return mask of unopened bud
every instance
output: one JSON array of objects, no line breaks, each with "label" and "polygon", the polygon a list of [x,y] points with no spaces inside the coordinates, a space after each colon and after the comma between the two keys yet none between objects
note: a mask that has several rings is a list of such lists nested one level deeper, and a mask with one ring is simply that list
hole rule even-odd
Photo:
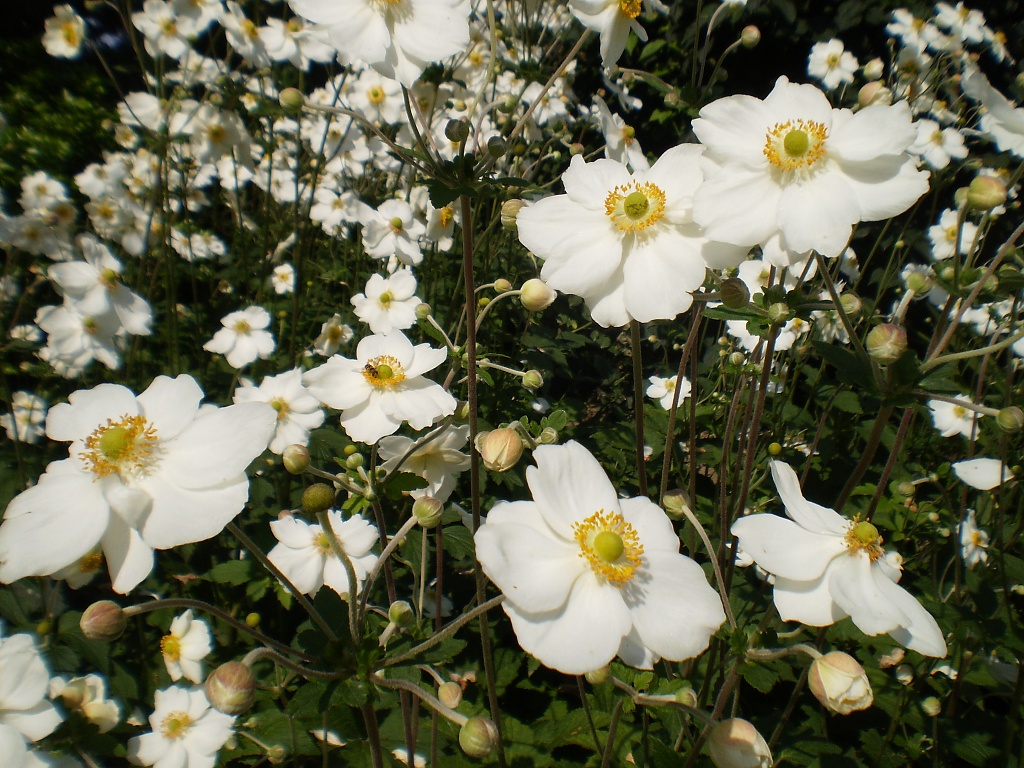
[{"label": "unopened bud", "polygon": [[281,745],[272,745],[267,748],[266,756],[269,763],[273,765],[279,765],[284,763],[288,756],[287,749]]},{"label": "unopened bud", "polygon": [[460,119],[452,119],[446,125],[444,131],[446,138],[453,143],[457,144],[465,141],[469,138],[470,130],[469,125],[467,121]]},{"label": "unopened bud", "polygon": [[261,621],[261,615],[256,612],[251,612],[246,615],[245,620],[246,625],[252,628],[258,627]]},{"label": "unopened bud", "polygon": [[519,102],[514,96],[508,95],[497,105],[497,110],[505,114],[512,114],[516,109]]},{"label": "unopened bud", "polygon": [[750,298],[750,293],[746,284],[739,278],[734,277],[724,280],[721,289],[722,302],[727,308],[734,309],[742,309],[748,305]]},{"label": "unopened bud", "polygon": [[761,39],[761,34],[759,28],[754,25],[746,25],[741,32],[740,39],[741,44],[746,48],[751,49],[757,46]]},{"label": "unopened bud", "polygon": [[460,685],[454,682],[444,682],[438,688],[438,699],[446,706],[452,709],[456,709],[461,702],[463,695],[462,689]]},{"label": "unopened bud", "polygon": [[880,79],[884,73],[884,63],[881,59],[876,57],[865,64],[863,68],[863,73],[866,80],[872,81]]},{"label": "unopened bud", "polygon": [[885,105],[890,105],[893,100],[893,95],[891,90],[886,87],[881,81],[871,81],[862,86],[858,92],[858,103],[862,108],[865,107],[878,104]]},{"label": "unopened bud", "polygon": [[783,302],[779,302],[771,305],[768,309],[768,315],[770,320],[776,324],[784,324],[791,316],[791,312],[788,305]]},{"label": "unopened bud", "polygon": [[1021,431],[1024,427],[1024,412],[1021,408],[1014,406],[1000,409],[997,415],[997,424],[1003,431],[1012,434]]},{"label": "unopened bud", "polygon": [[415,311],[416,317],[418,321],[426,320],[430,315],[432,311],[432,306],[426,303],[421,303],[416,306]]},{"label": "unopened bud", "polygon": [[679,488],[667,491],[662,501],[662,505],[667,515],[673,519],[679,519],[684,515],[686,510],[690,509],[690,504],[687,492]]},{"label": "unopened bud", "polygon": [[686,707],[695,708],[698,703],[698,699],[696,693],[692,687],[687,685],[676,692],[675,697],[676,702]]},{"label": "unopened bud", "polygon": [[283,108],[289,111],[297,111],[301,110],[305,103],[305,97],[301,91],[293,87],[282,89],[279,96],[279,102]]},{"label": "unopened bud", "polygon": [[302,474],[310,466],[310,455],[307,447],[300,444],[294,444],[286,447],[282,455],[282,462],[288,472],[295,475]]},{"label": "unopened bud", "polygon": [[512,289],[512,285],[510,281],[504,278],[499,278],[494,282],[493,287],[496,293],[504,293]]},{"label": "unopened bud", "polygon": [[924,699],[921,703],[921,710],[929,717],[935,717],[939,715],[942,709],[940,700],[936,697],[930,696]]},{"label": "unopened bud", "polygon": [[771,752],[764,738],[749,721],[738,718],[732,718],[718,723],[712,728],[707,744],[709,755],[717,768],[770,768],[773,764]]},{"label": "unopened bud", "polygon": [[745,361],[746,358],[743,352],[736,351],[728,354],[728,361],[731,365],[738,366],[742,365]]},{"label": "unopened bud", "polygon": [[388,615],[389,621],[400,627],[405,628],[411,626],[415,620],[415,613],[407,601],[396,601],[389,606]]},{"label": "unopened bud", "polygon": [[597,686],[607,682],[610,677],[610,669],[607,665],[585,673],[586,680],[593,686]]},{"label": "unopened bud", "polygon": [[857,295],[850,293],[845,293],[840,296],[840,304],[845,314],[851,318],[855,318],[861,314],[863,307],[863,303]]},{"label": "unopened bud", "polygon": [[524,387],[529,390],[534,391],[543,386],[544,382],[542,374],[538,371],[534,369],[530,369],[523,374],[522,382]]},{"label": "unopened bud", "polygon": [[557,297],[557,293],[542,280],[535,278],[526,281],[521,288],[520,300],[522,304],[528,311],[539,312],[551,305]]},{"label": "unopened bud", "polygon": [[783,447],[780,443],[776,442],[769,443],[768,450],[769,454],[774,457],[778,456],[783,452]]},{"label": "unopened bud", "polygon": [[489,756],[496,746],[499,734],[494,722],[487,718],[479,717],[471,717],[462,727],[459,734],[459,744],[467,756],[474,758],[483,758]]},{"label": "unopened bud", "polygon": [[234,660],[218,666],[207,678],[204,687],[207,699],[214,708],[223,713],[234,716],[241,714],[251,707],[255,699],[256,680],[251,670],[246,664]]},{"label": "unopened bud", "polygon": [[480,454],[486,468],[493,471],[502,472],[509,470],[518,462],[523,450],[523,440],[516,430],[505,427],[478,434],[475,447]]},{"label": "unopened bud", "polygon": [[440,523],[443,512],[443,504],[435,498],[431,496],[423,496],[414,501],[412,509],[412,514],[422,528],[428,529],[436,527]]},{"label": "unopened bud", "polygon": [[547,445],[555,445],[558,441],[558,434],[557,430],[549,426],[543,428],[539,436],[538,441],[540,444]]},{"label": "unopened bud", "polygon": [[306,488],[303,493],[301,499],[301,506],[304,512],[312,514],[328,510],[334,504],[335,496],[335,491],[333,487],[324,483],[317,483]]},{"label": "unopened bud", "polygon": [[863,667],[850,655],[840,651],[834,651],[815,659],[811,665],[808,676],[808,687],[819,702],[831,711],[840,714],[847,714],[870,707],[873,702],[873,693]]},{"label": "unopened bud", "polygon": [[896,669],[895,674],[897,681],[904,686],[908,685],[913,681],[914,677],[913,668],[906,664],[900,664]]},{"label": "unopened bud", "polygon": [[916,492],[916,487],[914,483],[907,481],[899,483],[896,490],[902,496],[906,498],[911,498],[915,496]]},{"label": "unopened bud", "polygon": [[908,290],[912,291],[918,295],[922,295],[930,291],[934,283],[930,275],[919,271],[912,271],[907,276],[905,281]]},{"label": "unopened bud", "polygon": [[514,198],[504,202],[501,207],[500,216],[501,224],[503,228],[513,230],[517,229],[517,217],[520,210],[524,207],[524,202],[520,199]]},{"label": "unopened bud", "polygon": [[569,148],[570,156],[580,155],[584,154],[586,148],[583,144],[578,142],[573,142]]},{"label": "unopened bud", "polygon": [[123,633],[127,625],[127,617],[122,608],[112,601],[104,600],[93,603],[87,608],[80,618],[80,627],[84,636],[88,639],[109,642],[117,640]]},{"label": "unopened bud", "polygon": [[503,138],[499,136],[493,136],[488,139],[486,147],[489,155],[496,159],[502,157],[506,153],[508,148],[507,144]]},{"label": "unopened bud", "polygon": [[886,323],[877,326],[870,331],[866,340],[867,349],[871,358],[882,365],[890,365],[899,359],[907,349],[907,333],[902,327]]},{"label": "unopened bud", "polygon": [[1007,198],[1007,187],[999,178],[981,175],[974,178],[969,185],[966,197],[968,205],[977,210],[990,210],[1005,203]]}]

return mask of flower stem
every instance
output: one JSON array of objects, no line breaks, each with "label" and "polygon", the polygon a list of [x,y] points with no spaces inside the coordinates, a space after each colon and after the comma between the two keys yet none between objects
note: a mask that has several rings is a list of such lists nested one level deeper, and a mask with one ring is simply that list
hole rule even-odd
[{"label": "flower stem", "polygon": [[504,595],[499,595],[489,600],[468,611],[439,630],[426,640],[403,654],[384,660],[383,668],[398,666],[410,661],[420,654],[435,646],[447,638],[455,634],[459,629],[498,605],[505,600]]},{"label": "flower stem", "polygon": [[[630,336],[632,359],[635,431],[635,451],[638,479],[638,488],[641,496],[647,496],[648,492],[645,453],[643,385],[642,354],[639,322],[630,319]],[[678,396],[678,385],[675,391]]]},{"label": "flower stem", "polygon": [[353,565],[336,534],[331,523],[328,511],[324,510],[317,513],[317,519],[326,537],[332,553],[339,559],[345,570],[349,587],[346,600],[350,635],[354,644],[358,644],[360,637],[356,595],[357,587],[357,580]]}]

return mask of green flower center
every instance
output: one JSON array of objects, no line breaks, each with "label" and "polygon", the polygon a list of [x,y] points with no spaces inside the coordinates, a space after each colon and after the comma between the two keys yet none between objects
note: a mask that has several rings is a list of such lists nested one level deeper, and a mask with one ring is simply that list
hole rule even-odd
[{"label": "green flower center", "polygon": [[825,156],[828,131],[824,124],[820,122],[797,119],[775,124],[767,131],[763,153],[771,165],[784,172],[790,172],[802,169],[809,169]]},{"label": "green flower center", "polygon": [[625,547],[622,537],[613,531],[605,530],[597,534],[594,538],[592,545],[594,552],[602,559],[609,563],[612,563],[619,559],[624,551]]},{"label": "green flower center", "polygon": [[619,513],[607,513],[602,509],[581,521],[573,524],[574,536],[580,548],[579,556],[586,559],[597,577],[618,587],[628,582],[642,564],[643,547],[635,530]]},{"label": "green flower center", "polygon": [[108,419],[106,424],[98,428],[85,439],[81,458],[86,468],[99,478],[115,474],[129,473],[146,467],[151,461],[157,441],[156,429],[141,416],[123,416],[117,421]]},{"label": "green flower center", "polygon": [[161,724],[161,731],[164,737],[168,739],[179,739],[183,737],[192,725],[193,721],[191,717],[187,712],[181,711],[175,711],[166,716]]}]

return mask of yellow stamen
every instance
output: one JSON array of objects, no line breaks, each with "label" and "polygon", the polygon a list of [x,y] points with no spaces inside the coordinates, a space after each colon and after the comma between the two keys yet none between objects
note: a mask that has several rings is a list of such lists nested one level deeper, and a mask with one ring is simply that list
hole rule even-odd
[{"label": "yellow stamen", "polygon": [[640,14],[642,6],[641,4],[641,0],[620,0],[619,4],[622,14],[628,18],[633,19],[637,18]]},{"label": "yellow stamen", "polygon": [[875,526],[867,521],[854,522],[845,535],[845,542],[851,556],[863,552],[868,555],[869,559],[874,562],[881,558],[884,554],[882,547],[883,540]]},{"label": "yellow stamen", "polygon": [[144,468],[150,461],[157,442],[156,429],[141,416],[126,416],[118,420],[108,419],[106,424],[98,428],[86,438],[81,456],[86,469],[93,472],[97,477],[105,477],[114,474],[122,474]]},{"label": "yellow stamen", "polygon": [[181,711],[174,711],[164,718],[161,724],[161,731],[164,737],[168,739],[178,739],[183,737],[190,728],[193,722],[191,717],[187,712]]},{"label": "yellow stamen", "polygon": [[605,201],[605,212],[620,231],[627,232],[639,232],[652,225],[663,217],[665,206],[665,193],[653,183],[640,183],[633,181],[623,185],[617,186],[610,191]]},{"label": "yellow stamen", "polygon": [[584,520],[573,524],[574,536],[580,547],[579,556],[587,560],[595,574],[618,587],[628,582],[642,563],[643,547],[634,528],[618,513],[607,513],[602,509]]},{"label": "yellow stamen", "polygon": [[796,120],[775,124],[767,133],[763,153],[772,165],[784,172],[810,168],[825,156],[828,132],[824,124],[816,121]]},{"label": "yellow stamen", "polygon": [[162,637],[160,644],[161,652],[164,657],[175,662],[179,661],[181,657],[181,639],[173,634],[169,634]]},{"label": "yellow stamen", "polygon": [[391,355],[382,355],[368,361],[364,366],[363,375],[367,382],[378,389],[392,389],[405,379],[404,365]]}]

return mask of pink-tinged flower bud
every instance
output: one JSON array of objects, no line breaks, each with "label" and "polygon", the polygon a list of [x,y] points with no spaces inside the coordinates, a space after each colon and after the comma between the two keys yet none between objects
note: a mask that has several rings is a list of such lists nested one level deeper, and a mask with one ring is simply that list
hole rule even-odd
[{"label": "pink-tinged flower bud", "polygon": [[335,496],[335,491],[333,487],[324,483],[316,483],[305,489],[301,498],[301,504],[302,508],[305,512],[313,514],[328,510],[334,504]]},{"label": "pink-tinged flower bud", "polygon": [[1007,198],[1007,187],[1000,179],[990,176],[977,176],[971,181],[966,195],[967,203],[976,210],[990,210],[1005,203]]},{"label": "pink-tinged flower bud", "polygon": [[282,89],[279,96],[279,102],[283,108],[289,111],[297,111],[301,110],[305,103],[305,96],[297,89],[293,87]]},{"label": "pink-tinged flower bud", "polygon": [[459,736],[459,744],[467,756],[475,758],[483,758],[489,756],[493,751],[498,741],[498,732],[494,722],[489,719],[481,717],[472,717],[461,728]]},{"label": "pink-tinged flower bud", "polygon": [[845,293],[840,296],[840,305],[848,317],[855,318],[859,316],[863,309],[863,302],[858,296],[852,293]]},{"label": "pink-tinged flower bud", "polygon": [[863,68],[863,72],[865,79],[870,81],[879,80],[884,73],[884,63],[881,59],[876,57],[865,64]]},{"label": "pink-tinged flower bud", "polygon": [[513,230],[517,230],[517,217],[519,212],[524,206],[524,202],[519,199],[511,199],[504,202],[501,207],[500,216],[501,226],[506,229]]},{"label": "pink-tinged flower bud", "polygon": [[720,721],[712,729],[707,744],[709,755],[717,768],[771,768],[773,761],[771,753],[764,738],[749,721],[738,718]]},{"label": "pink-tinged flower bud", "polygon": [[93,603],[87,608],[80,618],[80,627],[84,636],[89,639],[107,642],[112,642],[121,637],[127,625],[127,617],[123,609],[112,601],[104,600]]},{"label": "pink-tinged flower bud", "polygon": [[211,705],[220,712],[233,716],[241,714],[251,707],[255,698],[256,680],[250,668],[242,662],[232,661],[221,665],[208,676],[205,682],[205,694]]},{"label": "pink-tinged flower bud", "polygon": [[504,472],[512,468],[519,460],[523,451],[523,441],[521,437],[513,428],[501,428],[481,433],[477,436],[476,447],[487,469],[498,472]]},{"label": "pink-tinged flower bud", "polygon": [[557,297],[557,293],[544,282],[536,277],[525,282],[521,289],[520,299],[522,304],[528,311],[539,312],[550,306]]},{"label": "pink-tinged flower bud", "polygon": [[285,467],[288,472],[296,475],[301,474],[306,471],[310,464],[310,455],[306,446],[299,444],[295,444],[287,446],[282,455],[282,460]]},{"label": "pink-tinged flower bud", "polygon": [[907,334],[904,328],[893,324],[885,323],[877,326],[870,331],[866,340],[867,349],[871,358],[882,365],[888,365],[897,361],[907,349]]},{"label": "pink-tinged flower bud", "polygon": [[873,702],[873,693],[863,667],[851,656],[841,651],[833,651],[814,660],[810,668],[808,679],[808,686],[815,697],[830,711],[840,714],[847,714],[870,707]]},{"label": "pink-tinged flower bud", "polygon": [[412,509],[412,514],[422,528],[429,529],[436,527],[441,521],[443,510],[443,504],[435,498],[430,496],[423,496],[414,501]]},{"label": "pink-tinged flower bud", "polygon": [[741,32],[740,39],[742,45],[746,48],[751,49],[757,46],[761,39],[761,34],[759,28],[754,25],[746,25]]},{"label": "pink-tinged flower bud", "polygon": [[463,696],[462,688],[458,683],[452,682],[445,682],[440,685],[438,689],[438,699],[449,708],[454,709],[460,704]]},{"label": "pink-tinged flower bud", "polygon": [[892,104],[893,98],[892,91],[879,81],[871,81],[862,86],[858,93],[858,103],[862,108],[873,105],[880,104],[885,106]]}]

